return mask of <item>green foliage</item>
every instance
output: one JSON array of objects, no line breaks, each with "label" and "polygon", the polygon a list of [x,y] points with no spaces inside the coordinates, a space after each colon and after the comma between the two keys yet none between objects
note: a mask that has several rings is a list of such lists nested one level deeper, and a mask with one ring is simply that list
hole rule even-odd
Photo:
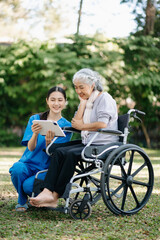
[{"label": "green foliage", "polygon": [[[117,45],[110,42],[106,43],[95,38],[89,38],[84,36],[74,37],[70,38],[71,43],[56,43],[53,41],[43,42],[43,43],[36,41],[28,43],[21,41],[5,48],[1,46],[0,51],[0,95],[1,99],[0,106],[1,111],[0,120],[0,125],[7,129],[8,126],[13,128],[17,126],[23,128],[26,124],[30,115],[34,113],[45,111],[46,107],[45,99],[48,89],[53,86],[59,84],[63,85],[67,92],[68,104],[63,115],[70,120],[73,116],[79,102],[72,85],[72,78],[75,72],[81,68],[88,67],[98,71],[109,81],[104,80],[104,85],[106,86],[107,90],[112,89],[111,87],[119,82],[119,71],[117,67],[120,63],[119,54]],[[109,50],[109,45],[113,45],[113,50]],[[115,88],[115,96],[117,92],[118,88]]]},{"label": "green foliage", "polygon": [[[118,39],[106,40],[103,36],[89,37],[76,35],[69,38],[70,43],[55,43],[55,41],[41,42],[35,41],[27,43],[22,41],[7,47],[0,46],[0,107],[1,111],[0,118],[0,123],[1,129],[12,129],[19,128],[23,129],[26,125],[30,115],[47,110],[45,100],[48,89],[53,86],[59,84],[63,85],[66,90],[67,96],[68,104],[63,112],[63,116],[71,120],[78,105],[78,99],[73,87],[72,78],[75,72],[84,67],[88,67],[99,72],[104,77],[103,81],[104,89],[108,91],[116,100],[119,106],[119,114],[126,113],[129,107],[126,103],[126,99],[130,98],[136,103],[135,107],[147,113],[144,122],[146,128],[154,131],[159,138],[158,131],[160,112],[160,108],[159,104],[160,100],[160,71],[160,39],[149,36],[131,37],[124,39]],[[138,129],[137,124],[135,127]]]},{"label": "green foliage", "polygon": [[[139,37],[131,37],[127,39],[122,40],[120,44],[124,52],[123,57],[124,55],[124,60],[125,64],[124,68],[125,74],[125,82],[128,87],[129,85],[129,90],[131,94],[133,99],[136,103],[136,106],[141,110],[147,110],[148,106],[154,106],[159,109],[156,103],[160,100],[160,94],[159,96],[160,88],[160,40],[157,38],[153,38],[149,36],[147,37],[141,36]],[[152,109],[150,109],[151,115],[153,114]],[[151,121],[151,119],[148,120]]]},{"label": "green foliage", "polygon": [[12,132],[10,131],[1,130],[0,133],[0,140],[1,138],[0,143],[0,147],[9,146],[7,147],[14,146],[20,146],[21,140],[21,138]]},{"label": "green foliage", "polygon": [[160,101],[160,43],[160,39],[149,36],[145,37],[141,36],[139,37],[131,37],[127,39],[120,40],[120,45],[124,52],[123,57],[124,55],[124,60],[125,64],[124,69],[125,74],[124,77],[125,83],[127,87],[126,92],[127,90],[129,96],[134,100],[135,104],[135,108],[146,112],[147,116],[143,119],[144,123],[148,130],[153,129],[157,129],[157,136],[159,131],[160,107],[159,103]]}]

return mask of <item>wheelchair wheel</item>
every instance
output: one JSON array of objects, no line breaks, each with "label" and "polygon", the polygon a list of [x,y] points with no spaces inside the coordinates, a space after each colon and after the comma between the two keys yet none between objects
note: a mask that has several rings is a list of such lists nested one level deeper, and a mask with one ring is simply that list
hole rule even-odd
[{"label": "wheelchair wheel", "polygon": [[131,144],[127,144],[121,146],[110,154],[105,163],[103,169],[101,176],[101,189],[102,195],[104,202],[109,209],[115,214],[128,215],[135,214],[144,207],[149,199],[152,192],[154,181],[154,175],[152,165],[149,158],[145,152],[139,147],[135,145]]},{"label": "wheelchair wheel", "polygon": [[70,206],[69,212],[72,218],[76,220],[81,220],[89,218],[90,214],[91,216],[92,209],[91,211],[91,206],[89,202],[85,202],[85,204],[83,204],[83,200],[75,200],[75,202],[74,200]]}]

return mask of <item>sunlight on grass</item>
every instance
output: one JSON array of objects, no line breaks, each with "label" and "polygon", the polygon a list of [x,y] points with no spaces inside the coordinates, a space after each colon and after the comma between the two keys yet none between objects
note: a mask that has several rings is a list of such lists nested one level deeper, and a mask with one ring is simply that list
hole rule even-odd
[{"label": "sunlight on grass", "polygon": [[[73,220],[70,215],[54,211],[34,208],[30,208],[26,213],[17,213],[14,209],[17,202],[17,194],[12,183],[8,172],[13,163],[19,160],[22,154],[24,149],[20,148],[11,149],[5,148],[0,149],[0,208],[1,212],[0,223],[0,239],[46,239],[69,240],[88,240],[86,239],[104,240],[108,239],[127,240],[143,239],[148,240],[158,240],[160,235],[160,230],[159,225],[160,217],[159,206],[158,204],[160,196],[160,151],[148,150],[144,149],[150,157],[154,170],[155,182],[152,194],[145,207],[135,215],[122,217],[114,215],[105,205],[102,198],[92,206],[92,214],[88,220],[78,221]],[[145,193],[144,188],[138,186],[136,189],[138,199],[142,199]],[[137,179],[143,181],[147,181],[147,172],[145,168],[137,178]],[[134,206],[134,202],[131,195],[129,195],[127,200],[130,207]],[[64,205],[65,201],[64,199],[60,199],[60,205]],[[93,176],[100,180],[100,173]],[[85,193],[81,193],[78,199],[82,199]],[[121,198],[119,198],[116,204],[121,204]],[[135,170],[140,163],[140,161],[134,166]],[[118,171],[115,166],[117,175]],[[89,184],[94,187],[93,183]]]}]

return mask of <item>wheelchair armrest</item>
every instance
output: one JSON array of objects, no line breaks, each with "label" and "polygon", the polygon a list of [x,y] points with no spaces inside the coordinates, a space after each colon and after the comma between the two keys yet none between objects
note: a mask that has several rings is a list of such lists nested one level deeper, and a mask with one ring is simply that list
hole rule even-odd
[{"label": "wheelchair armrest", "polygon": [[81,132],[81,131],[76,129],[72,127],[62,127],[63,131],[70,132],[82,133]]},{"label": "wheelchair armrest", "polygon": [[123,134],[124,133],[118,130],[108,130],[104,129],[100,129],[97,131],[104,134],[117,135],[119,136]]},{"label": "wheelchair armrest", "polygon": [[[112,130],[100,129],[96,131],[102,133],[107,134],[118,135],[118,136],[124,133],[118,130]],[[67,132],[72,132],[81,133],[81,131],[76,129],[72,127],[63,127],[62,129]]]}]

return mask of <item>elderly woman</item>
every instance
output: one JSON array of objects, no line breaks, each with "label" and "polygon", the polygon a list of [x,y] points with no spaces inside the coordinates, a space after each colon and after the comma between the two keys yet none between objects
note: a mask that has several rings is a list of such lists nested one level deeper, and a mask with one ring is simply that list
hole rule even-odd
[{"label": "elderly woman", "polygon": [[[74,173],[76,164],[81,158],[81,153],[86,144],[87,144],[94,135],[96,130],[103,128],[117,130],[117,108],[115,100],[107,92],[103,92],[100,75],[96,72],[86,68],[77,72],[73,77],[73,82],[75,90],[79,97],[80,103],[77,111],[72,121],[72,127],[81,130],[81,135],[82,141],[73,141],[60,145],[60,144],[52,146],[54,151],[51,161],[44,183],[44,189],[39,195],[34,198],[30,198],[30,202],[33,206],[42,207],[51,207],[55,208],[58,202],[58,198],[64,194],[65,188],[67,184],[70,180]],[[103,134],[99,134],[94,140],[92,144],[99,145],[104,145],[107,143],[118,141],[117,136]]]}]

